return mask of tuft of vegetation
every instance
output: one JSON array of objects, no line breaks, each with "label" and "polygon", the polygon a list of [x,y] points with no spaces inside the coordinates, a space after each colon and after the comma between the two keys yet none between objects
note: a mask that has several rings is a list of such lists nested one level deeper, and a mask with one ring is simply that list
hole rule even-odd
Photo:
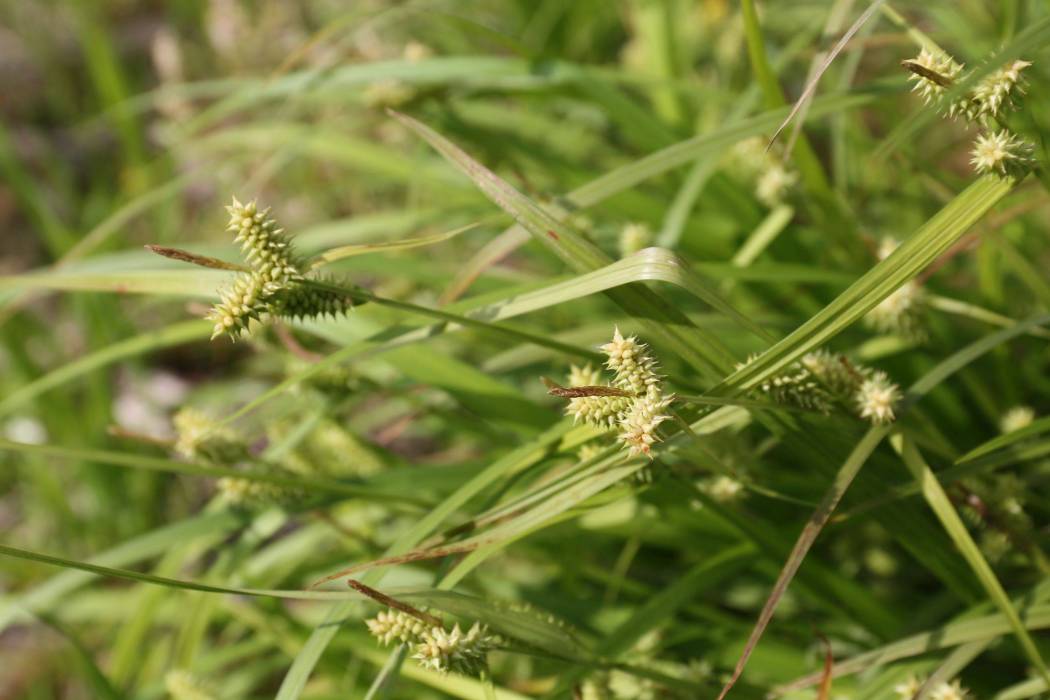
[{"label": "tuft of vegetation", "polygon": [[1038,0],[810,0],[406,0],[243,2],[0,4],[0,111],[0,696],[24,698],[320,699],[722,699],[1019,700],[1050,695],[1050,231],[1049,222],[1050,6]]}]

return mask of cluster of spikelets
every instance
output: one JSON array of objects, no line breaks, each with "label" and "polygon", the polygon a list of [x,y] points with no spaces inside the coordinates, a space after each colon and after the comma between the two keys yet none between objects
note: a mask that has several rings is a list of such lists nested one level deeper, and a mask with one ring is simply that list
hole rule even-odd
[{"label": "cluster of spikelets", "polygon": [[208,314],[208,319],[214,322],[213,338],[224,334],[234,339],[249,331],[252,320],[259,321],[264,317],[304,318],[345,313],[353,305],[350,297],[335,290],[310,284],[319,280],[308,278],[308,263],[296,254],[289,238],[269,214],[269,209],[259,209],[255,201],[243,204],[234,198],[231,205],[226,207],[231,217],[227,229],[233,233],[235,242],[239,243],[248,269],[239,273],[233,281],[219,292],[220,300]]},{"label": "cluster of spikelets", "polygon": [[960,98],[945,104],[945,94],[962,73],[964,67],[938,48],[924,48],[916,58],[904,64],[911,72],[909,79],[915,81],[914,90],[922,96],[926,103],[936,105],[950,118],[962,118],[979,126],[981,131],[973,145],[971,163],[980,174],[997,173],[1003,176],[1021,172],[1031,164],[1033,148],[1030,144],[1005,128],[994,129],[991,124],[1006,111],[1017,108],[1017,97],[1024,94],[1024,80],[1022,72],[1032,64],[1022,60],[1013,60],[982,78],[969,93]]},{"label": "cluster of spikelets", "polygon": [[739,142],[732,150],[729,157],[732,168],[744,179],[753,181],[755,197],[765,205],[772,207],[782,203],[794,185],[798,182],[799,176],[797,172],[789,167],[772,149],[767,149],[765,141],[760,137],[753,137]]},{"label": "cluster of spikelets", "polygon": [[[570,399],[566,412],[577,420],[608,429],[617,428],[618,439],[629,451],[632,456],[643,454],[650,456],[651,446],[658,440],[657,427],[670,418],[668,408],[673,400],[673,395],[664,396],[662,377],[657,372],[657,362],[646,345],[633,336],[625,338],[617,327],[612,341],[600,347],[607,357],[606,367],[615,374],[611,387],[620,391],[623,395],[610,395],[598,392],[594,395],[577,396]],[[600,371],[588,366],[571,368],[568,385],[577,388],[610,388],[604,382]]]},{"label": "cluster of spikelets", "polygon": [[[967,700],[973,697],[969,691],[961,685],[960,681],[956,680],[951,682],[943,681],[938,683],[928,691],[925,697],[929,700]],[[911,676],[905,681],[894,686],[894,691],[900,700],[911,700],[917,696],[925,681],[915,676]]]},{"label": "cluster of spikelets", "polygon": [[[182,458],[227,467],[231,467],[250,460],[257,468],[274,473],[284,473],[281,469],[269,464],[258,466],[258,460],[253,460],[246,444],[236,433],[226,426],[221,425],[199,410],[187,407],[176,413],[173,420],[176,433],[175,450]],[[249,507],[293,502],[301,498],[303,493],[295,489],[273,483],[234,477],[221,477],[216,483],[218,491],[225,502],[234,507]]]},{"label": "cluster of spikelets", "polygon": [[[886,373],[852,363],[846,357],[821,350],[808,354],[788,370],[766,380],[759,385],[759,390],[777,403],[830,414],[836,406],[846,406],[863,419],[877,425],[894,421],[896,407],[902,395],[898,386],[890,381]],[[738,369],[753,361],[753,356]]]},{"label": "cluster of spikelets", "polygon": [[[922,340],[925,336],[922,314],[925,302],[925,290],[918,281],[912,279],[907,281],[883,300],[865,316],[864,321],[867,326],[878,332],[896,334],[910,340]],[[880,243],[876,254],[880,261],[885,260],[898,247],[899,242],[892,238],[886,236]]]},{"label": "cluster of spikelets", "polygon": [[487,654],[500,643],[500,638],[487,632],[486,627],[476,622],[464,633],[457,622],[450,631],[441,626],[425,622],[405,612],[391,609],[379,612],[377,616],[365,621],[369,630],[384,646],[396,642],[412,645],[412,656],[422,667],[445,674],[452,672],[477,677],[487,670]]}]

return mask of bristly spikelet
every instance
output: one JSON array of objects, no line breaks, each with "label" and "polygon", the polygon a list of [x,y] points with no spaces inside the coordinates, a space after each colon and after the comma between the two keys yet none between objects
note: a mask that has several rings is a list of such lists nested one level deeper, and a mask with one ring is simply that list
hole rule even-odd
[{"label": "bristly spikelet", "polygon": [[661,377],[655,371],[657,364],[655,359],[648,351],[648,345],[639,342],[636,336],[624,338],[617,327],[615,327],[613,341],[601,346],[601,350],[608,356],[606,367],[616,374],[612,385],[638,396],[660,387]]},{"label": "bristly spikelet", "polygon": [[227,229],[235,234],[234,240],[241,245],[242,252],[247,263],[267,281],[282,283],[302,276],[304,264],[296,255],[289,239],[273,218],[269,216],[270,209],[259,210],[255,199],[243,205],[234,197],[231,205],[225,207],[231,216]]},{"label": "bristly spikelet", "polygon": [[877,425],[891,422],[895,420],[895,408],[901,397],[900,391],[897,385],[891,382],[885,372],[878,371],[873,373],[869,378],[864,381],[856,392],[855,401],[860,417],[868,420],[872,423]]},{"label": "bristly spikelet", "polygon": [[[273,483],[234,477],[222,477],[216,481],[217,490],[224,502],[232,507],[240,509],[253,509],[273,505],[285,505],[297,502],[303,498],[305,494],[299,489]],[[287,472],[270,467],[269,471],[275,474]]]},{"label": "bristly spikelet", "polygon": [[275,294],[269,310],[272,315],[293,319],[310,318],[322,316],[338,316],[346,313],[354,306],[352,298],[333,289],[326,289],[301,285],[296,285],[289,288],[280,290]]},{"label": "bristly spikelet", "polygon": [[920,70],[913,69],[908,79],[916,82],[912,89],[920,95],[926,103],[930,104],[939,100],[949,86],[956,78],[963,69],[963,65],[956,62],[947,54],[939,50],[923,48],[918,56],[910,61]]},{"label": "bristly spikelet", "polygon": [[[831,395],[814,377],[810,370],[800,364],[794,364],[791,368],[760,383],[758,387],[760,391],[770,397],[775,403],[818,411],[825,414],[830,413],[833,403]],[[753,354],[743,363],[737,363],[736,369],[741,369],[754,361],[757,357]]]},{"label": "bristly spikelet", "polygon": [[281,289],[280,283],[270,281],[256,271],[249,271],[238,275],[229,285],[219,291],[220,301],[209,311],[206,318],[214,323],[212,339],[224,334],[234,339],[249,331],[251,321],[259,321],[271,308],[270,301],[274,294]]},{"label": "bristly spikelet", "polygon": [[632,399],[625,397],[588,396],[571,398],[566,408],[566,414],[574,416],[574,422],[582,421],[601,428],[611,428],[617,425],[631,405]]},{"label": "bristly spikelet", "polygon": [[487,653],[499,643],[498,638],[488,633],[480,623],[475,623],[467,633],[463,633],[457,623],[450,632],[439,626],[430,627],[424,630],[414,648],[413,658],[423,667],[444,674],[454,672],[470,676],[480,676],[487,668]]},{"label": "bristly spikelet", "polygon": [[175,451],[184,458],[194,460],[201,460],[224,465],[232,465],[248,457],[248,449],[242,440],[230,428],[218,425],[216,421],[197,409],[186,407],[179,410],[172,418],[176,433]]},{"label": "bristly spikelet", "polygon": [[[600,347],[607,357],[606,367],[616,373],[612,385],[630,395],[624,396],[595,395],[571,398],[565,411],[577,421],[581,420],[601,428],[619,427],[618,440],[628,449],[631,456],[643,454],[651,457],[651,445],[658,441],[657,427],[670,418],[668,408],[674,399],[673,395],[663,396],[662,378],[656,371],[657,363],[646,345],[633,336],[625,338],[616,327],[612,341]],[[582,368],[572,367],[569,376],[569,385],[575,387],[603,385],[600,374],[588,365]]]},{"label": "bristly spikelet", "polygon": [[1015,60],[988,75],[979,82],[970,95],[959,100],[949,106],[947,114],[951,117],[962,116],[971,121],[985,123],[988,119],[997,117],[1002,109],[1016,107],[1013,98],[1016,94],[1024,94],[1025,82],[1021,72],[1033,64],[1027,61]]},{"label": "bristly spikelet", "polygon": [[935,686],[930,692],[928,696],[931,700],[967,700],[972,697],[969,691],[961,685],[960,680],[956,680],[950,683],[946,682],[942,682]]},{"label": "bristly spikelet", "polygon": [[996,173],[1002,176],[1021,173],[1031,162],[1032,145],[1004,129],[997,132],[991,132],[979,135],[974,144],[971,163],[979,174]]},{"label": "bristly spikelet", "polygon": [[413,616],[401,611],[391,609],[378,612],[377,617],[366,620],[366,625],[370,633],[377,638],[380,643],[385,646],[389,645],[391,641],[396,640],[402,643],[416,643],[422,640],[422,636],[428,628],[427,624]]},{"label": "bristly spikelet", "polygon": [[893,689],[899,700],[912,700],[919,691],[923,684],[923,680],[912,674],[904,681],[895,685]]},{"label": "bristly spikelet", "polygon": [[659,392],[651,391],[644,396],[634,400],[630,409],[621,419],[618,439],[628,450],[631,456],[643,455],[650,456],[651,446],[659,439],[656,430],[659,425],[670,418],[667,411],[673,397],[662,397]]},{"label": "bristly spikelet", "polygon": [[773,207],[782,202],[799,179],[797,171],[789,168],[773,149],[767,149],[765,140],[759,136],[739,141],[729,154],[729,164],[740,177],[753,182],[755,197],[766,206]]},{"label": "bristly spikelet", "polygon": [[755,195],[758,200],[769,207],[773,207],[781,203],[787,196],[789,191],[799,180],[799,173],[789,169],[781,162],[777,160],[771,160],[765,168],[759,175],[755,185]]},{"label": "bristly spikelet", "polygon": [[307,262],[296,254],[289,238],[269,214],[269,209],[260,210],[255,200],[243,205],[235,198],[227,210],[230,214],[229,231],[234,232],[236,242],[240,243],[245,260],[251,269],[239,273],[230,284],[219,291],[220,300],[206,316],[215,323],[212,338],[225,334],[234,340],[252,330],[252,321],[260,322],[267,316],[295,319],[344,314],[354,305],[351,294],[339,292],[338,285],[314,276],[308,277]]},{"label": "bristly spikelet", "polygon": [[822,349],[806,354],[800,361],[801,365],[806,369],[830,392],[837,395],[851,394],[864,378],[864,370],[853,366],[844,356],[831,353]]}]

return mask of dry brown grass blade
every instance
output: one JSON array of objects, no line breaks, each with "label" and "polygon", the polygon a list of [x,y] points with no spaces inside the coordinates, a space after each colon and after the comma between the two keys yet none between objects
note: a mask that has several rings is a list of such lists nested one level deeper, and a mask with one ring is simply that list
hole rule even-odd
[{"label": "dry brown grass blade", "polygon": [[[842,36],[825,58],[811,78],[804,90],[788,115],[770,139],[767,149],[771,146],[786,127],[790,124],[797,114],[809,104],[823,75],[844,48],[857,32],[871,17],[885,0],[874,0],[868,8]],[[797,131],[801,126],[802,120],[800,120],[789,141],[787,152],[791,150],[797,135]]]},{"label": "dry brown grass blade", "polygon": [[851,483],[870,455],[891,430],[891,426],[878,426],[870,429],[858,443],[845,462],[825,495],[805,526],[780,573],[738,660],[732,675],[719,694],[718,700],[723,700],[739,679],[750,657],[771,620],[778,604],[801,565],[805,557]]},{"label": "dry brown grass blade", "polygon": [[393,565],[438,558],[454,554],[468,553],[489,541],[476,541],[444,547],[421,550],[417,550],[401,555],[378,559],[345,568],[321,579],[311,584],[307,588],[312,589],[334,580],[376,567]]},{"label": "dry brown grass blade", "polygon": [[832,647],[825,636],[818,634],[824,648],[825,654],[823,673],[818,691],[817,700],[830,700],[831,696],[834,662]]},{"label": "dry brown grass blade", "polygon": [[444,625],[441,619],[395,599],[359,581],[351,579],[347,581],[349,587],[382,605],[401,611],[431,625],[440,627]]},{"label": "dry brown grass blade", "polygon": [[148,250],[163,257],[180,261],[211,269],[215,269],[244,272],[249,270],[244,266],[209,257],[196,254],[180,249],[151,244],[143,246]]}]

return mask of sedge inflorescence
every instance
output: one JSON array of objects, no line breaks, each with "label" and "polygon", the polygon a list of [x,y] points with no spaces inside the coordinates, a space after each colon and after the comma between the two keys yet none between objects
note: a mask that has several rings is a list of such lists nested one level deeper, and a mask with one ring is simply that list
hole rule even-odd
[{"label": "sedge inflorescence", "polygon": [[[859,417],[877,425],[894,421],[896,408],[902,396],[900,389],[885,373],[852,362],[844,356],[820,350],[808,354],[788,369],[760,383],[757,389],[777,403],[830,414],[836,406],[843,406]],[[755,360],[754,356],[736,367],[741,368]]]},{"label": "sedge inflorescence", "polygon": [[[973,697],[968,689],[964,688],[958,679],[951,682],[941,681],[928,690],[926,697],[932,700],[967,700]],[[924,679],[912,675],[900,683],[896,684],[893,689],[899,700],[911,700],[915,698],[924,685]]]},{"label": "sedge inflorescence", "polygon": [[571,398],[565,412],[578,420],[603,428],[618,430],[618,439],[632,456],[643,454],[651,457],[651,446],[659,440],[657,429],[659,425],[670,418],[669,407],[674,397],[664,394],[662,376],[657,373],[657,362],[646,344],[641,342],[635,336],[624,337],[616,327],[612,341],[600,346],[607,358],[606,367],[615,374],[611,385],[603,383],[600,371],[590,367],[572,368],[569,378],[570,386],[581,387],[616,388],[623,395],[610,395],[599,393]]},{"label": "sedge inflorescence", "polygon": [[981,130],[974,143],[971,155],[971,164],[979,174],[993,173],[1004,177],[1023,173],[1032,163],[1033,146],[1006,128],[993,129],[992,124],[1003,116],[1005,112],[1018,107],[1019,96],[1024,94],[1025,82],[1023,72],[1033,64],[1023,60],[1011,60],[979,80],[973,88],[960,98],[947,102],[945,93],[960,79],[964,66],[940,49],[927,47],[915,58],[903,64],[912,72],[908,79],[915,82],[913,90],[922,96],[925,102],[936,107],[949,118],[961,118],[978,126]]},{"label": "sedge inflorescence", "polygon": [[[186,459],[224,467],[232,467],[250,461],[257,471],[285,477],[290,473],[276,465],[262,462],[253,458],[245,441],[230,428],[219,423],[200,410],[185,406],[172,417],[176,435],[174,449],[177,454]],[[229,476],[223,476],[216,481],[217,492],[228,505],[240,508],[249,508],[269,505],[290,503],[302,498],[303,493],[298,489],[267,481]]]},{"label": "sedge inflorescence", "polygon": [[457,622],[449,631],[441,625],[428,623],[405,612],[391,609],[378,613],[376,617],[366,621],[369,632],[385,646],[395,641],[412,646],[412,658],[425,668],[445,674],[452,672],[478,677],[487,670],[487,653],[500,643],[498,636],[490,634],[484,625],[475,622],[465,633]]},{"label": "sedge inflorescence", "polygon": [[212,338],[222,335],[235,339],[250,331],[252,321],[261,321],[264,317],[305,318],[346,313],[352,306],[352,297],[329,286],[323,286],[324,281],[310,274],[307,262],[297,255],[287,234],[269,214],[269,209],[260,209],[254,200],[244,205],[235,198],[226,208],[230,215],[227,230],[233,233],[235,242],[239,243],[248,269],[238,274],[233,281],[219,292],[220,300],[206,317],[215,323]]}]

